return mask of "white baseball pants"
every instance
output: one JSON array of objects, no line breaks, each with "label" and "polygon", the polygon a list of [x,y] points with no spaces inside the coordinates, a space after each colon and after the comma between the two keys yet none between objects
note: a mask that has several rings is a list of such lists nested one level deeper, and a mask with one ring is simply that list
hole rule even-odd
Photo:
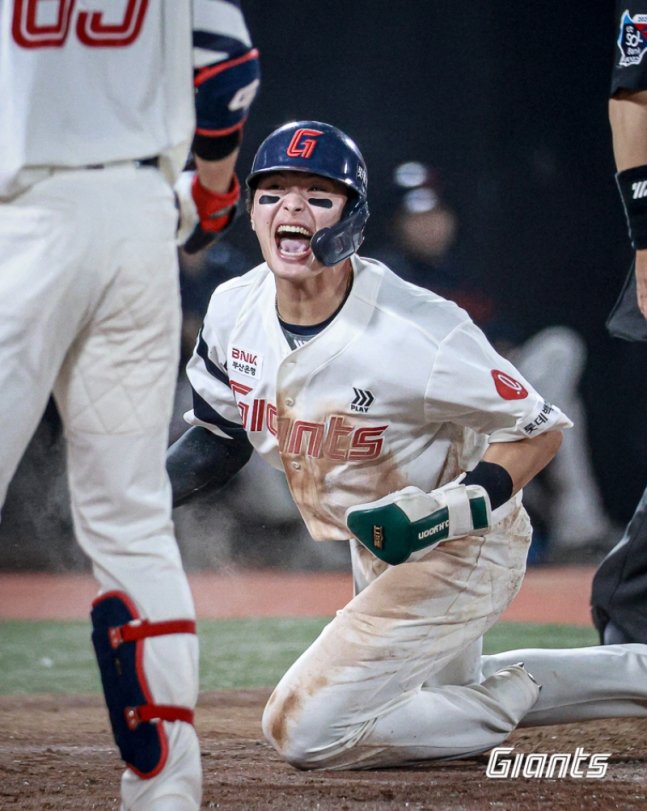
[{"label": "white baseball pants", "polygon": [[[165,470],[167,435],[178,363],[180,314],[175,235],[176,215],[171,189],[157,170],[126,163],[102,169],[58,171],[0,209],[0,418],[5,426],[0,484],[1,500],[53,390],[65,427],[72,509],[77,539],[90,558],[101,591],[124,591],[135,603],[141,616],[153,620],[195,618],[193,603],[176,544],[171,517],[170,489]],[[198,810],[201,796],[201,772],[198,742],[192,725],[164,722],[170,745],[167,765],[155,779],[141,780],[127,769],[122,784],[123,807],[129,811],[155,811],[170,798],[179,798],[173,808]],[[194,707],[198,689],[198,649],[195,634],[178,634],[145,640],[144,669],[155,703]]]}]

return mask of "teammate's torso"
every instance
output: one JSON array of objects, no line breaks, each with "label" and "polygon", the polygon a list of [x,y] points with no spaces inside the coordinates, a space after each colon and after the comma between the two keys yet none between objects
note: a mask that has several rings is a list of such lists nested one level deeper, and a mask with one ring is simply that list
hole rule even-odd
[{"label": "teammate's torso", "polygon": [[[193,128],[193,115],[190,0],[91,0],[35,0],[3,0],[0,11],[0,196],[8,196],[19,186],[26,186],[50,167],[72,167],[155,156],[182,145],[185,153]],[[27,166],[25,176],[19,181],[16,175]]]}]

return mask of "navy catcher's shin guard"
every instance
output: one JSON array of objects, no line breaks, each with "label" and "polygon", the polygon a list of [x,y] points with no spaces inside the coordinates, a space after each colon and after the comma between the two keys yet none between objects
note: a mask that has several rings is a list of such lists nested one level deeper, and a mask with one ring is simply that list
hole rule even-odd
[{"label": "navy catcher's shin guard", "polygon": [[154,704],[143,668],[144,642],[146,638],[167,634],[196,633],[195,620],[171,620],[156,622],[140,619],[136,608],[126,593],[114,591],[103,594],[94,601],[91,616],[93,628],[92,639],[97,659],[114,737],[122,757],[130,769],[141,778],[149,779],[157,775],[164,768],[168,755],[168,741],[161,721],[180,721],[193,724],[193,712],[192,708]]}]

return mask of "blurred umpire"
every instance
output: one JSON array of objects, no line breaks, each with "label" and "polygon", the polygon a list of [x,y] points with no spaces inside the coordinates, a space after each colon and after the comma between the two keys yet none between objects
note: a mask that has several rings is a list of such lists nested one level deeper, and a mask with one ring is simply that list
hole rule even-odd
[{"label": "blurred umpire", "polygon": [[[615,61],[613,66],[609,112],[617,174],[616,178],[625,211],[631,243],[635,256],[623,290],[607,322],[610,334],[632,341],[647,341],[647,0],[629,3],[623,0],[617,4]],[[593,621],[604,644],[623,642],[647,642],[647,493],[646,489],[622,538],[603,561],[594,577],[591,600]]]}]

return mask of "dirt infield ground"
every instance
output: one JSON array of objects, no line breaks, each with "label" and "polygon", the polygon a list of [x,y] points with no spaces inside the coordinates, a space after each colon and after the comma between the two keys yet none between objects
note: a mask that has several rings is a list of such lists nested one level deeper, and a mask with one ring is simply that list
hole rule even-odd
[{"label": "dirt infield ground", "polygon": [[[280,761],[261,735],[260,718],[268,690],[246,690],[202,693],[195,718],[202,745],[204,775],[204,809],[307,811],[384,811],[429,809],[435,811],[482,811],[496,809],[571,811],[647,808],[647,720],[604,721],[515,731],[509,742],[517,753],[573,753],[581,746],[587,754],[610,753],[605,779],[557,778],[499,780],[486,777],[487,756],[412,769],[362,772],[301,772]],[[0,809],[75,811],[118,809],[119,776],[122,767],[111,736],[105,708],[100,696],[13,696],[0,696]],[[329,614],[349,597],[351,587],[346,576],[281,575],[249,572],[247,579],[220,581],[200,574],[191,577],[199,615],[203,618],[217,616]],[[588,623],[588,595],[592,569],[533,570],[504,618],[518,621]],[[89,578],[52,578],[43,574],[27,581],[16,575],[0,575],[0,617],[84,617],[95,587]]]},{"label": "dirt infield ground", "polygon": [[[306,811],[315,808],[324,811],[371,811],[432,809],[436,811],[482,811],[494,809],[558,811],[585,811],[646,808],[647,802],[647,721],[598,722],[515,732],[510,742],[518,753],[574,753],[578,745],[588,753],[611,753],[605,779],[493,779],[486,777],[486,756],[410,770],[387,770],[364,772],[299,772],[281,761],[262,738],[259,718],[268,691],[252,691],[203,693],[197,712],[197,726],[201,739],[205,779],[203,809]],[[105,712],[98,697],[64,697],[27,696],[16,707],[16,697],[0,697],[0,727],[3,732],[0,747],[0,809],[75,811],[118,809],[120,762],[112,741]]]}]

